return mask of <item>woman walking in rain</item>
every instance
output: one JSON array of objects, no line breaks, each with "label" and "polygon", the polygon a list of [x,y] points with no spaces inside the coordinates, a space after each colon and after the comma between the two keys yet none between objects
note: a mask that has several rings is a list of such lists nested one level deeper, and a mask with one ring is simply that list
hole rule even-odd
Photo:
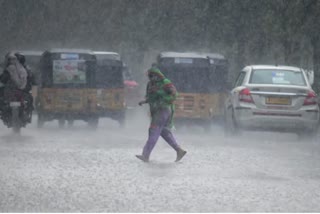
[{"label": "woman walking in rain", "polygon": [[138,103],[140,106],[144,104],[148,103],[150,107],[151,118],[151,123],[149,129],[149,134],[148,139],[143,149],[142,155],[136,155],[136,157],[145,162],[148,162],[151,153],[157,141],[160,136],[177,152],[176,162],[180,161],[184,156],[187,152],[181,148],[178,144],[171,131],[173,124],[174,105],[173,103],[176,98],[177,94],[175,86],[171,82],[171,81],[164,76],[158,68],[153,67],[148,70],[148,75],[149,81],[147,85],[146,99]]}]

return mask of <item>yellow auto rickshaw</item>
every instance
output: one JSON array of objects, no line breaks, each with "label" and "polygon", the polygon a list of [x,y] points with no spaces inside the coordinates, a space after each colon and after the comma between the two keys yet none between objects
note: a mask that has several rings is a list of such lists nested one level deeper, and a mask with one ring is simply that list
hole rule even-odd
[{"label": "yellow auto rickshaw", "polygon": [[44,52],[41,57],[40,64],[40,75],[38,89],[38,94],[36,103],[36,107],[38,112],[38,127],[42,127],[44,122],[57,119],[60,127],[64,127],[66,120],[71,126],[74,120],[84,120],[92,127],[97,127],[99,119],[99,115],[97,105],[96,74],[96,56],[89,50],[81,50],[53,49]]},{"label": "yellow auto rickshaw", "polygon": [[158,55],[156,64],[163,73],[167,77],[174,83],[179,93],[179,95],[176,101],[175,120],[177,124],[183,124],[190,123],[202,126],[206,130],[210,130],[212,123],[223,118],[223,108],[226,83],[227,71],[226,60],[221,54],[207,54],[191,52],[193,53],[185,52],[181,53],[175,52],[163,52]]},{"label": "yellow auto rickshaw", "polygon": [[123,74],[124,64],[121,59],[119,54],[114,52],[98,52],[94,52],[97,59],[97,71],[96,75],[97,87],[97,100],[98,98],[100,116],[110,118],[119,122],[120,126],[124,126],[126,117],[126,111],[124,79]]}]

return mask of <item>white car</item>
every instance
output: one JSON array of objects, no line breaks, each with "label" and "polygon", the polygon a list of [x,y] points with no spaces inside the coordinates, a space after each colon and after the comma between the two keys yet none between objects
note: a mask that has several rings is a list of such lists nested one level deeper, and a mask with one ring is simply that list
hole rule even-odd
[{"label": "white car", "polygon": [[312,89],[306,72],[300,68],[285,66],[251,65],[244,68],[240,73],[226,101],[224,110],[225,116],[225,133],[228,135],[235,135],[241,130],[256,130],[286,132],[293,132],[302,137],[307,136],[313,136],[317,131],[319,116],[319,108],[317,95]]}]

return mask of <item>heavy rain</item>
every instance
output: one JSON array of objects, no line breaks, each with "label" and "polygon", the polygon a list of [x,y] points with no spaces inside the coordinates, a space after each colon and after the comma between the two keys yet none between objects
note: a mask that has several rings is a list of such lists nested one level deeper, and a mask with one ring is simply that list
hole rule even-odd
[{"label": "heavy rain", "polygon": [[0,68],[0,212],[320,212],[320,142],[319,137],[320,39],[319,35],[320,2],[316,0],[202,0],[46,0],[0,0]]}]

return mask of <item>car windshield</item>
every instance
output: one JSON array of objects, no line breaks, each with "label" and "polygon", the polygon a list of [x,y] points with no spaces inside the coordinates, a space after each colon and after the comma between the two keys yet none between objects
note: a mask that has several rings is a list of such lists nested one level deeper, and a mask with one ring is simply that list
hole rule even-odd
[{"label": "car windshield", "polygon": [[254,84],[263,84],[284,85],[294,85],[305,86],[306,82],[303,73],[300,71],[284,70],[264,69],[256,69],[258,70],[253,70],[249,83]]}]

